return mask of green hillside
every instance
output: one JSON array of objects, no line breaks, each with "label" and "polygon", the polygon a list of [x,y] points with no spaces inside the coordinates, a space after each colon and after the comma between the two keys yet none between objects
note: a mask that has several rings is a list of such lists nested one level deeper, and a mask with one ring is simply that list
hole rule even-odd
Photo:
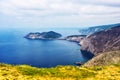
[{"label": "green hillside", "polygon": [[37,68],[26,65],[19,65],[15,66],[6,64],[0,64],[0,80],[120,80],[120,65],[112,65],[106,66],[100,67],[102,66],[94,67],[83,67],[67,66],[58,66],[54,68]]}]

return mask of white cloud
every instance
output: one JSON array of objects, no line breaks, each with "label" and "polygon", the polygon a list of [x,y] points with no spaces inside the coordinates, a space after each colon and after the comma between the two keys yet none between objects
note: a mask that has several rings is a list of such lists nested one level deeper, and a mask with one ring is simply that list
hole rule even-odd
[{"label": "white cloud", "polygon": [[[85,0],[1,0],[0,3],[0,13],[1,13],[8,16],[12,16],[16,18],[21,19],[25,21],[32,21],[32,20],[40,22],[41,21],[46,21],[51,22],[53,21],[53,23],[58,22],[66,22],[68,23],[84,21],[88,22],[86,20],[90,21],[92,19],[100,19],[104,17],[110,18],[111,19],[115,19],[117,16],[120,17],[120,8],[119,3],[120,5],[120,0],[89,0],[91,1]],[[52,17],[52,21],[51,20]]]},{"label": "white cloud", "polygon": [[86,14],[100,15],[103,14],[101,15],[111,14],[112,13],[113,14],[120,13],[120,8],[119,7],[115,7],[103,6],[97,5],[99,6],[93,5],[85,5],[87,6],[83,6],[80,10],[82,12]]},{"label": "white cloud", "polygon": [[[117,5],[120,1],[118,0],[108,0],[110,1],[106,0],[107,1],[103,0],[99,0],[98,2],[95,0],[91,0],[90,2],[86,1],[90,4],[74,3],[73,4],[72,0],[67,1],[61,0],[11,0],[7,1],[4,1],[0,2],[0,11],[6,14],[13,15],[20,15],[29,14],[33,14],[33,16],[37,14],[37,15],[42,16],[46,15],[50,15],[54,14],[53,15],[58,13],[58,15],[61,14],[79,14],[79,11],[84,14],[85,13],[90,14],[88,13],[93,14],[91,13],[95,14],[95,13],[97,14],[106,13],[104,14],[109,13],[107,14],[112,13],[116,13],[114,12],[118,13],[120,8],[119,7],[115,8],[117,7],[106,6],[98,5],[94,5],[91,3],[117,3]],[[82,1],[80,2],[85,2],[86,0]],[[79,0],[75,0],[77,1]]]}]

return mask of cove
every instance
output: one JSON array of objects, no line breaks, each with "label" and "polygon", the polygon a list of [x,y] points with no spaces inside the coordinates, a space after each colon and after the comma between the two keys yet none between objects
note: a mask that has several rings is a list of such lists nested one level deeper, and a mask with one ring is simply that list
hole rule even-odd
[{"label": "cove", "polygon": [[83,56],[80,50],[80,46],[74,42],[71,42],[63,40],[28,40],[22,37],[26,34],[22,32],[16,32],[10,31],[12,32],[4,32],[0,34],[0,63],[15,64],[13,65],[24,64],[29,65],[37,67],[54,67],[58,65],[74,65],[75,62],[82,62],[82,63],[86,62],[90,58]]}]

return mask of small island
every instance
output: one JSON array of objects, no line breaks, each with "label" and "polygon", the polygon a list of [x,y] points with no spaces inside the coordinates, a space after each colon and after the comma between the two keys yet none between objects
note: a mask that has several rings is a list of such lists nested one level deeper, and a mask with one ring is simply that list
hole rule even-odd
[{"label": "small island", "polygon": [[26,39],[37,40],[51,39],[57,39],[61,37],[62,37],[62,35],[53,31],[48,31],[50,32],[44,32],[40,33],[38,32],[34,33],[30,33],[25,36]]}]

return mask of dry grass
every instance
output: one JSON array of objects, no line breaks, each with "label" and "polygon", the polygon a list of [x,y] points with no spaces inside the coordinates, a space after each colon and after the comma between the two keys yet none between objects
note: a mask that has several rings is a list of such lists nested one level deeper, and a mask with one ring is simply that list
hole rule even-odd
[{"label": "dry grass", "polygon": [[120,64],[120,51],[112,51],[110,52],[100,53],[99,55],[93,58],[84,64],[84,66],[100,66],[107,65],[116,64]]},{"label": "dry grass", "polygon": [[15,66],[4,64],[0,64],[0,80],[120,80],[120,65],[114,65],[104,66],[88,67],[84,67],[68,66],[58,66],[54,68],[39,68],[33,67],[26,65],[19,65]]}]

